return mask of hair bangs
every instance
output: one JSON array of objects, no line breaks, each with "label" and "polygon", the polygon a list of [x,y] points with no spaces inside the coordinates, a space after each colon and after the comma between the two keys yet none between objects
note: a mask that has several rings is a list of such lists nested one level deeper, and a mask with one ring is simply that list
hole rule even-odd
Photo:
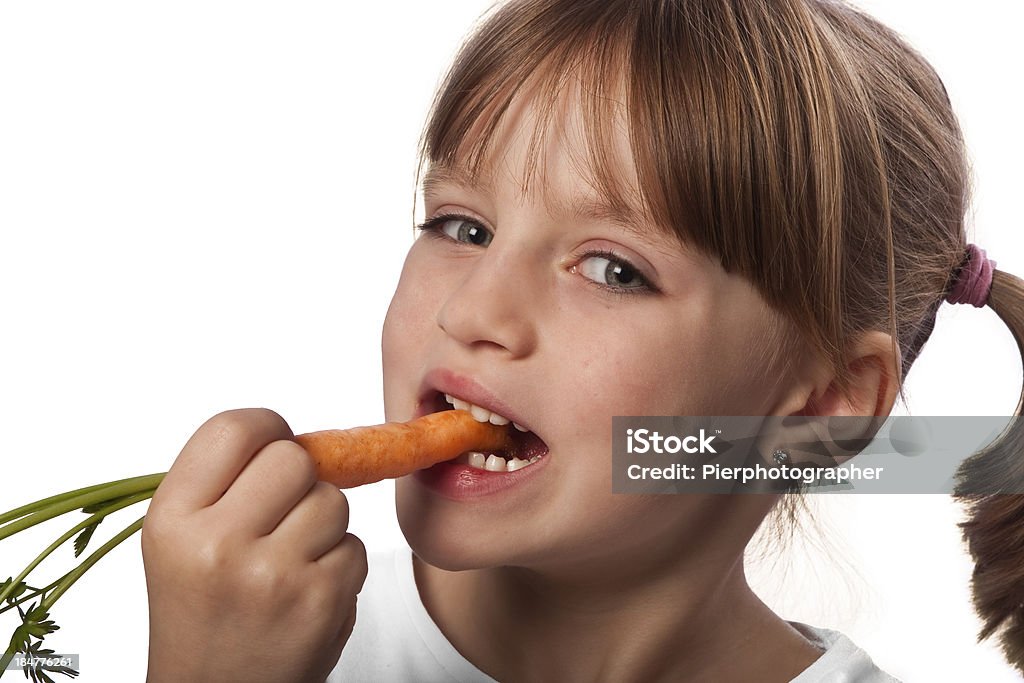
[{"label": "hair bangs", "polygon": [[[599,201],[585,214],[609,220],[637,233],[648,232],[652,224],[673,236],[672,224],[652,218],[666,213],[665,208],[652,206],[652,201],[663,201],[663,192],[648,193],[638,178],[657,176],[656,168],[640,170],[638,166],[656,162],[647,156],[638,156],[633,143],[635,125],[629,120],[628,103],[636,89],[631,76],[631,37],[637,29],[627,30],[624,19],[606,11],[590,25],[576,17],[572,29],[558,21],[554,23],[561,29],[520,36],[511,27],[499,25],[505,19],[500,12],[488,21],[500,23],[489,31],[490,44],[483,46],[479,34],[472,36],[457,57],[438,92],[420,142],[417,187],[425,169],[428,177],[456,178],[461,183],[487,188],[494,182],[495,156],[504,119],[518,114],[519,107],[530,106],[535,115],[532,125],[519,131],[529,136],[525,175],[520,180],[520,191],[525,195],[537,181],[546,201],[556,204],[547,194],[544,145],[550,135],[565,136],[569,111],[577,111],[581,121],[582,146],[564,145],[573,169],[590,185]],[[601,26],[601,22],[618,21],[614,31]],[[589,9],[601,15],[599,3]],[[585,150],[581,159],[577,149]]]}]

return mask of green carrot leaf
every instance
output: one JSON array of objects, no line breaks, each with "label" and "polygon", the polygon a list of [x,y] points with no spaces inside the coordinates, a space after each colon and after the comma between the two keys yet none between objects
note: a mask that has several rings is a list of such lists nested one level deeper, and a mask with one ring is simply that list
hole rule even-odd
[{"label": "green carrot leaf", "polygon": [[101,511],[107,507],[125,500],[132,497],[135,494],[125,494],[127,495],[118,496],[104,500],[82,507],[81,512],[88,514],[94,514]]},{"label": "green carrot leaf", "polygon": [[[11,591],[11,593],[7,596],[6,601],[13,605],[16,599],[27,590],[36,590],[23,581],[20,581]],[[10,577],[0,584],[0,594],[2,594],[6,591],[13,581],[13,577]]]},{"label": "green carrot leaf", "polygon": [[41,642],[29,647],[29,651],[23,653],[32,658],[33,663],[31,667],[27,664],[23,667],[26,677],[30,677],[33,681],[45,681],[55,683],[45,672],[58,673],[73,678],[79,675],[78,671],[70,667],[62,665],[57,662],[46,663],[48,658],[52,660],[55,656],[55,652],[51,649],[40,649]]},{"label": "green carrot leaf", "polygon": [[99,524],[103,521],[102,518],[85,528],[76,538],[74,542],[74,555],[77,559],[85,549]]}]

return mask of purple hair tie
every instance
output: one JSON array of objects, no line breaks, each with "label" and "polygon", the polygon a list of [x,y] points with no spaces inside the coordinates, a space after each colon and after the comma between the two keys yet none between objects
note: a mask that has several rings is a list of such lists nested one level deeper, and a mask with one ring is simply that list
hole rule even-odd
[{"label": "purple hair tie", "polygon": [[968,303],[976,307],[982,307],[986,306],[992,282],[993,272],[997,263],[987,258],[985,250],[978,247],[973,243],[968,245],[965,259],[958,272],[952,289],[946,297],[947,302],[955,304]]}]

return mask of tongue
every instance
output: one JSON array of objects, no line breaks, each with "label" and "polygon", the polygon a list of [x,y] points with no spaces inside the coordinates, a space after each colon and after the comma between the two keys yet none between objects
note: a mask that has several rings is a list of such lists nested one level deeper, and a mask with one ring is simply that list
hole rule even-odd
[{"label": "tongue", "polygon": [[511,444],[505,453],[505,457],[516,457],[522,460],[529,460],[531,457],[544,455],[548,453],[548,447],[541,439],[531,432],[522,432],[513,428],[510,432],[510,438]]}]

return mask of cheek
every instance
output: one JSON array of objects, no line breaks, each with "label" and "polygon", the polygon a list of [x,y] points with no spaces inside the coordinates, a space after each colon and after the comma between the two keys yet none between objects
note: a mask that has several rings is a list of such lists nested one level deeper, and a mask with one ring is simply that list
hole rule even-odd
[{"label": "cheek", "polygon": [[399,342],[418,330],[426,328],[436,315],[436,306],[433,300],[437,297],[436,276],[426,265],[419,242],[412,246],[405,260],[399,281],[385,317],[383,334],[385,347],[390,347],[395,342]]},{"label": "cheek", "polygon": [[404,380],[422,359],[427,337],[435,325],[437,304],[434,300],[437,295],[436,289],[430,286],[431,278],[416,257],[415,244],[407,258],[383,323],[381,338],[381,348],[384,386],[385,412],[389,419],[402,419],[393,416],[397,402],[405,399],[398,395]]},{"label": "cheek", "polygon": [[703,381],[700,358],[695,341],[683,331],[674,330],[671,322],[665,322],[659,329],[646,331],[633,327],[633,334],[603,334],[602,341],[578,346],[568,379],[571,386],[570,392],[579,398],[580,407],[594,418],[607,421],[614,415],[686,414],[678,411],[695,409],[707,401],[708,382]]},{"label": "cheek", "polygon": [[[574,330],[575,343],[568,376],[572,394],[580,397],[580,408],[596,419],[609,421],[611,415],[733,415],[760,414],[761,403],[769,390],[765,383],[769,378],[763,361],[751,350],[756,342],[747,328],[728,320],[716,320],[699,307],[671,312],[653,310],[619,320],[615,328],[593,325]],[[578,339],[589,339],[582,345]]]}]

